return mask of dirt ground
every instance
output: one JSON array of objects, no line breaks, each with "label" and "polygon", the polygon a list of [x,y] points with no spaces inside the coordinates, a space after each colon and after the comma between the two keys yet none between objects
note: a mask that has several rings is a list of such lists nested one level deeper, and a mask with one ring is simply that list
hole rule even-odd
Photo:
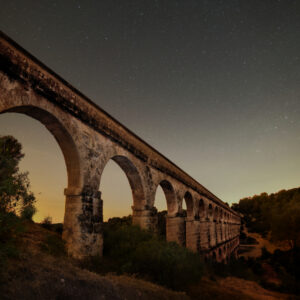
[{"label": "dirt ground", "polygon": [[33,300],[37,299],[50,300],[66,300],[70,299],[75,300],[83,299],[90,300],[106,299],[111,300],[139,299],[144,300],[163,299],[208,299],[235,300],[264,299],[268,300],[283,299],[296,299],[291,296],[269,291],[263,288],[258,284],[254,282],[232,277],[220,278],[213,280],[204,277],[199,284],[190,287],[188,293],[180,292],[175,292],[155,284],[130,276],[119,276],[111,274],[102,276],[77,267],[75,262],[65,256],[57,256],[48,254],[41,250],[41,242],[49,232],[35,224],[31,224],[25,234],[23,234],[21,245],[22,251],[18,259],[10,260],[2,277],[0,285],[0,300]]},{"label": "dirt ground", "polygon": [[266,248],[268,252],[272,253],[277,249],[281,249],[279,250],[286,251],[290,249],[290,248],[288,244],[283,242],[279,243],[275,243],[271,242],[269,237],[267,238],[263,238],[260,234],[256,233],[249,233],[245,227],[245,233],[249,236],[257,240],[258,244],[250,245],[240,245],[240,256],[242,256],[246,258],[250,257],[255,258],[260,257],[262,253],[262,248],[264,247]]},{"label": "dirt ground", "polygon": [[185,293],[175,292],[155,284],[143,280],[128,276],[120,276],[110,275],[102,276],[77,267],[73,261],[65,256],[53,256],[41,250],[41,241],[49,232],[37,225],[32,224],[29,229],[24,235],[22,241],[22,251],[18,259],[10,260],[7,264],[5,272],[2,272],[2,276],[0,286],[0,299],[3,300],[55,300],[66,300],[70,299],[75,300],[102,300],[106,299],[110,300],[141,299],[151,300],[156,299],[189,299]]}]

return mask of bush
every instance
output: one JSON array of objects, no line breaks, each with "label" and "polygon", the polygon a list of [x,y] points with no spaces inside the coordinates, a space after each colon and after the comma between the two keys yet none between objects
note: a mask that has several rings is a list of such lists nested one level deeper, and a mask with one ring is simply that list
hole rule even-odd
[{"label": "bush", "polygon": [[37,210],[34,205],[30,204],[29,205],[22,207],[21,212],[21,217],[27,220],[32,221],[32,219]]},{"label": "bush", "polygon": [[[117,227],[108,225],[104,227],[104,235],[103,233],[104,240],[104,244],[103,255],[110,258],[113,258],[118,265],[123,268],[128,262],[132,262],[134,258],[134,253],[137,247],[143,242],[150,240],[152,236],[149,232],[142,230],[137,226],[123,225]],[[124,270],[120,270],[121,272]]]},{"label": "bush", "polygon": [[55,234],[48,234],[41,245],[41,249],[46,252],[54,256],[62,256],[66,255],[66,252],[65,243],[61,238],[61,237]]},{"label": "bush", "polygon": [[199,255],[193,253],[175,243],[170,243],[156,239],[151,239],[151,240],[141,243],[137,248],[134,254],[134,260],[132,266],[132,270],[140,274],[146,274],[154,281],[160,284],[165,285],[172,289],[179,290],[185,289],[189,285],[195,283],[200,280],[203,269],[203,265]]},{"label": "bush", "polygon": [[246,280],[250,280],[257,281],[258,277],[256,271],[259,267],[259,264],[255,260],[251,259],[246,260],[242,257],[238,259],[231,259],[227,264],[219,263],[212,261],[206,263],[205,267],[205,271],[206,275],[210,277],[210,278],[225,277],[231,276],[245,279]]},{"label": "bush", "polygon": [[[168,287],[177,290],[182,290],[191,284],[199,281],[201,277],[203,269],[203,264],[199,255],[191,252],[185,248],[181,247],[175,243],[169,243],[150,233],[135,226],[128,225],[124,225],[124,222],[118,222],[114,219],[112,223],[105,224],[104,229],[104,254],[103,258],[99,257],[90,258],[84,262],[84,266],[91,270],[99,273],[108,272],[115,272],[119,274],[129,273],[130,274],[137,274],[143,278]],[[116,226],[116,223],[123,223],[123,225]]]},{"label": "bush", "polygon": [[52,225],[52,217],[48,216],[46,217],[42,220],[41,225],[43,228],[50,230]]},{"label": "bush", "polygon": [[166,220],[167,212],[165,209],[164,211],[158,212],[157,215],[158,221],[157,226],[157,230],[158,234],[162,236],[164,238],[166,238]]},{"label": "bush", "polygon": [[0,213],[0,278],[1,276],[1,271],[5,269],[6,260],[9,258],[18,256],[18,250],[16,246],[16,239],[21,232],[22,232],[24,227],[22,223],[21,219],[12,213]]}]

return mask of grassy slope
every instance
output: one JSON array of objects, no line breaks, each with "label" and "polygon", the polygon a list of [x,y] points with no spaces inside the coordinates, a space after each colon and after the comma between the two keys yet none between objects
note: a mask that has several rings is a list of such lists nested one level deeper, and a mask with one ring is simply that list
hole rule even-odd
[{"label": "grassy slope", "polygon": [[7,268],[4,273],[4,280],[0,287],[0,299],[61,299],[149,299],[188,299],[186,295],[182,293],[177,293],[151,283],[131,277],[123,276],[112,276],[114,275],[101,276],[88,271],[77,268],[75,262],[63,255],[59,256],[54,256],[40,249],[45,249],[44,241],[47,236],[54,234],[34,224],[30,224],[19,245],[21,249],[19,259],[11,259],[7,264]]},{"label": "grassy slope", "polygon": [[[18,245],[20,249],[20,255],[18,259],[12,259],[7,263],[7,267],[4,273],[4,280],[0,286],[0,299],[20,299],[24,300],[45,299],[109,299],[109,300],[120,299],[190,299],[186,294],[172,291],[146,281],[135,278],[131,276],[120,276],[110,275],[102,276],[82,269],[76,266],[76,262],[65,256],[58,247],[51,250],[57,251],[54,255],[46,251],[45,240],[50,236],[57,238],[56,234],[42,228],[35,224],[28,224],[26,232],[22,234],[22,238]],[[268,291],[262,288],[256,283],[232,277],[220,278],[215,281],[205,278],[198,284],[191,287],[188,293],[192,299],[220,299],[224,300],[228,299],[232,300],[251,299],[286,299],[285,295]]]}]

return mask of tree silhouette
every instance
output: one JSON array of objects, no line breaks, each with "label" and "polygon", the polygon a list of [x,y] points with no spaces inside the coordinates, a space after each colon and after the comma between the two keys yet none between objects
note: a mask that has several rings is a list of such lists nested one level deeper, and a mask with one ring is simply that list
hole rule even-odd
[{"label": "tree silhouette", "polygon": [[19,172],[19,162],[24,156],[21,145],[13,136],[2,136],[0,139],[0,213],[18,213],[24,217],[31,219],[36,210],[34,206],[35,200],[33,193],[29,190],[30,186],[27,172],[23,173]]}]

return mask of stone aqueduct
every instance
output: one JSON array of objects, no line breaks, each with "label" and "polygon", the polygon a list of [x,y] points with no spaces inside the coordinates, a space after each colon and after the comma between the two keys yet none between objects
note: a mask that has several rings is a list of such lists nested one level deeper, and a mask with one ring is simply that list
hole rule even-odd
[{"label": "stone aqueduct", "polygon": [[[154,203],[156,190],[160,184],[167,200],[166,235],[168,241],[173,241],[220,261],[225,261],[232,255],[236,255],[239,244],[240,217],[218,198],[174,164],[105,112],[74,88],[6,36],[0,32],[0,113],[13,112],[29,115],[42,123],[53,135],[59,144],[64,156],[68,177],[68,185],[65,190],[65,210],[63,238],[66,242],[69,254],[79,258],[89,255],[101,254],[103,245],[102,232],[102,209],[103,203],[99,189],[102,172],[107,162],[112,159],[124,170],[131,187],[133,198],[133,223],[147,229],[154,229],[157,219]],[[182,201],[186,201],[187,213],[183,214]]]}]

